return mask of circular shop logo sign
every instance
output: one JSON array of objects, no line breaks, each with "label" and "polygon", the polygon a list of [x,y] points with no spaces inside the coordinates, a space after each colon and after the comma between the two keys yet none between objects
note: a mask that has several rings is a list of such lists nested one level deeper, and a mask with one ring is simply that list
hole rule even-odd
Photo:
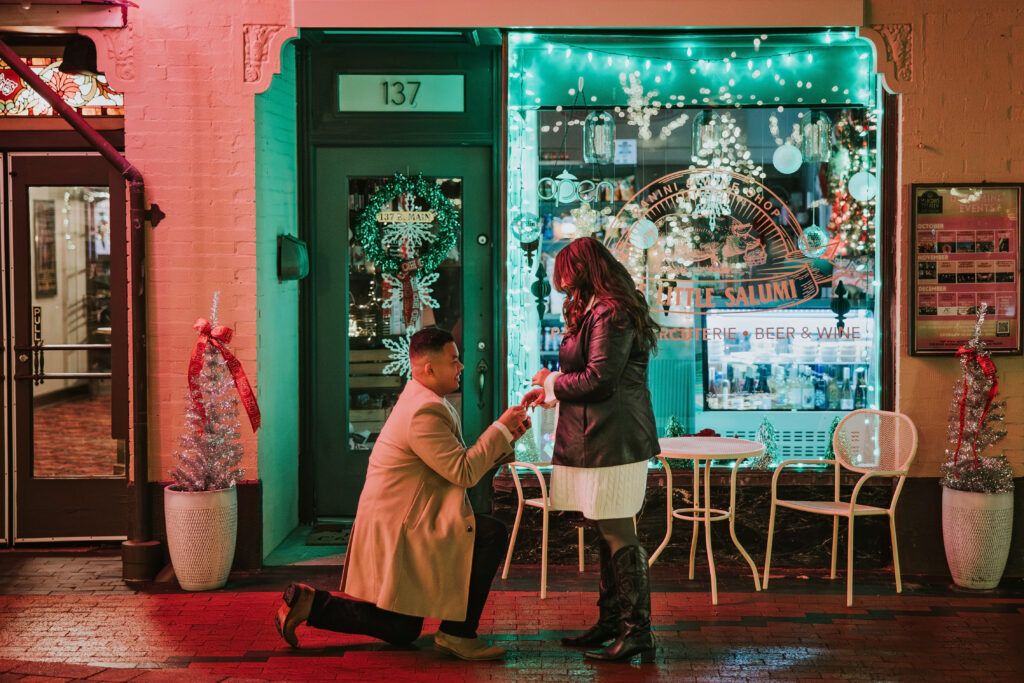
[{"label": "circular shop logo sign", "polygon": [[832,274],[821,272],[821,264],[830,262],[835,246],[819,244],[823,237],[820,228],[814,233],[804,231],[785,202],[766,187],[749,177],[721,169],[690,169],[663,176],[641,189],[617,215],[608,231],[606,244],[627,267],[638,283],[643,283],[653,306],[660,306],[665,312],[692,313],[694,308],[711,307],[713,294],[720,295],[727,308],[771,310],[791,307],[818,296],[821,284],[830,282]]}]

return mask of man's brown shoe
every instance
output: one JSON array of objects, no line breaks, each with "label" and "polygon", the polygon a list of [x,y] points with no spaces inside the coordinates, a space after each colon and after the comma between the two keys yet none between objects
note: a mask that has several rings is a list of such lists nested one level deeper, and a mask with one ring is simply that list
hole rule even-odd
[{"label": "man's brown shoe", "polygon": [[308,585],[297,583],[291,583],[283,594],[284,603],[279,609],[275,616],[275,625],[282,638],[292,647],[298,649],[299,645],[295,632],[296,627],[307,620],[311,610],[315,589]]},{"label": "man's brown shoe", "polygon": [[501,659],[505,656],[506,650],[499,646],[489,644],[479,638],[467,638],[451,635],[438,631],[434,638],[434,648],[449,653],[464,660],[477,661]]}]

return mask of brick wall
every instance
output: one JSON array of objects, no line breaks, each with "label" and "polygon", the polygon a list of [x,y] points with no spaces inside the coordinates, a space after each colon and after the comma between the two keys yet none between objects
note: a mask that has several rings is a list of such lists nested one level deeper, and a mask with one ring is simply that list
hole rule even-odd
[{"label": "brick wall", "polygon": [[[119,31],[93,31],[101,63],[113,86],[126,92],[125,154],[145,176],[148,202],[159,204],[167,217],[148,233],[146,270],[147,278],[150,480],[165,480],[184,417],[187,362],[196,338],[191,326],[198,316],[208,316],[214,291],[220,291],[219,321],[235,329],[231,347],[241,361],[251,382],[256,385],[257,313],[254,164],[254,95],[265,88],[277,61],[267,56],[278,54],[285,33],[261,29],[256,35],[272,36],[265,51],[258,40],[246,41],[246,25],[284,27],[290,12],[288,2],[201,2],[197,0],[152,0],[129,12],[130,29]],[[258,477],[256,440],[243,419],[244,465],[251,480]]]},{"label": "brick wall", "polygon": [[[973,182],[1024,182],[1024,135],[1020,135],[1020,122],[1024,113],[1024,45],[1024,11],[1019,3],[1000,0],[967,4],[955,0],[870,2],[866,25],[910,24],[912,30],[911,53],[912,81],[894,83],[894,90],[902,93],[901,196],[898,221],[901,251],[898,299],[900,310],[900,352],[898,356],[898,407],[913,419],[920,433],[918,456],[912,474],[923,477],[937,476],[945,451],[947,418],[954,385],[961,372],[957,360],[949,357],[909,357],[909,346],[907,316],[910,212],[909,191],[910,183]],[[1019,477],[1024,474],[1024,360],[1021,356],[996,356],[1000,379],[999,397],[1007,402],[1005,426],[1009,433],[1001,444]]]}]

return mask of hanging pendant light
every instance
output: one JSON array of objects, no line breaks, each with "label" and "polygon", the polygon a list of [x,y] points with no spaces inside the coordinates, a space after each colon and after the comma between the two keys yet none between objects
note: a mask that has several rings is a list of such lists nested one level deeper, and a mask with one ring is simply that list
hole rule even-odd
[{"label": "hanging pendant light", "polygon": [[722,124],[717,115],[706,109],[701,112],[694,118],[692,132],[692,158],[704,157],[713,153],[720,143]]},{"label": "hanging pendant light", "polygon": [[614,119],[610,113],[602,110],[598,110],[589,113],[586,117],[583,124],[583,159],[586,164],[606,164],[611,162],[614,156],[615,126]]},{"label": "hanging pendant light", "polygon": [[801,132],[802,138],[801,151],[805,162],[829,162],[832,152],[832,123],[828,115],[822,111],[811,111],[808,115],[804,116],[801,125]]}]

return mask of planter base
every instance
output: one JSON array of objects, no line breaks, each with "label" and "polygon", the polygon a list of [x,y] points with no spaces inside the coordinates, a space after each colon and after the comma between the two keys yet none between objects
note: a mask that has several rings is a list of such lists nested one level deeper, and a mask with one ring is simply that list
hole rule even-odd
[{"label": "planter base", "polygon": [[1007,562],[1012,535],[1014,495],[1012,491],[998,494],[978,493],[955,490],[943,487],[942,508],[942,526],[946,558],[954,582],[959,586],[974,589],[994,589],[1000,581]]},{"label": "planter base", "polygon": [[237,527],[237,492],[235,487],[216,491],[194,492],[176,491],[169,485],[165,490],[165,517],[169,553],[179,585],[185,590],[196,591],[216,589],[225,586],[234,556]]}]

